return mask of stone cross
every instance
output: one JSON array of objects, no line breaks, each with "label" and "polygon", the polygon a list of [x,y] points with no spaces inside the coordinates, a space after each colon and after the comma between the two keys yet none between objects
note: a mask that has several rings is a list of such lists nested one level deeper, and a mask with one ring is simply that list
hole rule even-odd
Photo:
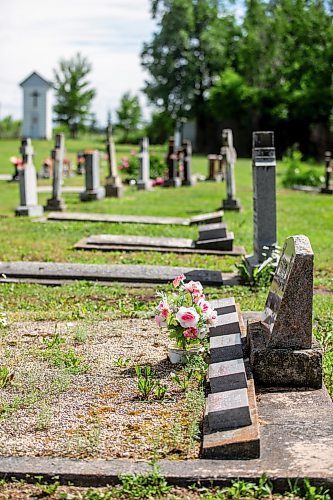
[{"label": "stone cross", "polygon": [[138,190],[150,190],[152,187],[152,183],[150,179],[150,170],[149,147],[149,141],[148,137],[141,138],[140,145],[139,161],[140,163],[139,174],[139,178],[137,184]]},{"label": "stone cross", "polygon": [[52,193],[52,197],[47,201],[47,205],[45,206],[45,210],[56,211],[61,211],[65,210],[65,206],[64,201],[61,196],[62,177],[63,173],[64,163],[64,155],[65,151],[64,144],[64,134],[57,134],[55,140],[55,147],[52,151],[51,155],[53,162],[53,174]]},{"label": "stone cross", "polygon": [[221,153],[226,169],[226,178],[227,198],[223,200],[223,210],[230,210],[239,211],[241,207],[239,201],[235,198],[236,194],[235,180],[235,176],[234,169],[237,157],[236,151],[233,145],[233,135],[231,129],[224,129],[222,132],[222,144]]},{"label": "stone cross", "polygon": [[123,186],[122,181],[118,173],[116,155],[115,146],[112,131],[112,127],[110,123],[106,129],[106,140],[107,144],[106,147],[108,160],[108,164],[109,170],[107,178],[106,177],[105,192],[107,197],[121,197],[123,194]]},{"label": "stone cross", "polygon": [[276,163],[274,141],[274,132],[253,132],[253,156],[252,167],[253,189],[253,215],[254,237],[254,255],[247,257],[247,264],[251,269],[259,265],[268,257],[272,254],[277,245],[276,201],[276,181],[275,177]]},{"label": "stone cross", "polygon": [[192,145],[190,140],[184,140],[183,143],[183,166],[184,170],[183,175],[182,185],[187,186],[191,186],[195,184],[195,179],[192,175]]},{"label": "stone cross", "polygon": [[321,188],[321,193],[329,194],[333,194],[333,187],[331,184],[332,164],[332,157],[331,152],[327,151],[325,153],[325,187]]},{"label": "stone cross", "polygon": [[81,201],[85,201],[96,200],[101,199],[105,197],[105,188],[100,186],[100,177],[99,152],[96,150],[90,153],[85,153],[85,167],[86,175],[85,179],[86,185],[86,190],[80,194]]},{"label": "stone cross", "polygon": [[178,175],[178,160],[177,151],[175,146],[175,142],[173,137],[169,138],[168,149],[167,161],[168,169],[168,178],[165,180],[164,185],[166,187],[179,187],[181,184],[181,180]]},{"label": "stone cross", "polygon": [[20,152],[22,155],[23,164],[19,179],[20,185],[20,205],[15,212],[17,216],[40,216],[43,212],[43,206],[38,205],[37,192],[37,177],[35,168],[32,160],[34,152],[30,137],[21,141],[21,145]]}]

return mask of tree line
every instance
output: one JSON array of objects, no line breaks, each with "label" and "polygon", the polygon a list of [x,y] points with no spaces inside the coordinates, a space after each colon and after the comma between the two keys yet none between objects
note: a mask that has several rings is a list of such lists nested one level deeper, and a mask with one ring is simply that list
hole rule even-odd
[{"label": "tree line", "polygon": [[142,55],[142,63],[149,75],[144,90],[156,110],[153,118],[157,121],[185,118],[196,121],[200,150],[210,149],[218,139],[213,131],[229,125],[233,128],[243,150],[250,151],[251,130],[270,129],[275,131],[283,150],[297,142],[305,154],[315,155],[324,148],[332,146],[333,112],[333,42],[332,3],[321,0],[246,0],[242,2],[227,3],[216,0],[151,0],[152,15],[158,25],[151,41],[144,44]]}]

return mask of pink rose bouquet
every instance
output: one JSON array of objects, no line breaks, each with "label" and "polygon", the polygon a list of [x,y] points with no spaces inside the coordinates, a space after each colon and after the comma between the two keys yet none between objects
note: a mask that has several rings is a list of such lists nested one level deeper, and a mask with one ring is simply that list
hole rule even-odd
[{"label": "pink rose bouquet", "polygon": [[168,329],[170,339],[174,340],[178,347],[185,349],[198,344],[206,337],[210,326],[215,325],[217,318],[217,313],[206,300],[203,292],[203,288],[200,282],[192,281],[185,283],[185,275],[179,275],[173,281],[173,290],[170,294],[163,293],[159,293],[160,300],[155,318],[157,325]]}]

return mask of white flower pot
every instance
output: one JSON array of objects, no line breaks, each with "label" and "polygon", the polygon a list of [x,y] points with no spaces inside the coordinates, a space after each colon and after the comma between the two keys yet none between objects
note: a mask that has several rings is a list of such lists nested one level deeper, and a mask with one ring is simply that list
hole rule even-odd
[{"label": "white flower pot", "polygon": [[172,364],[178,364],[182,362],[185,355],[186,354],[198,354],[200,350],[200,346],[193,347],[188,349],[183,349],[178,347],[174,345],[168,347],[168,355],[169,359]]}]

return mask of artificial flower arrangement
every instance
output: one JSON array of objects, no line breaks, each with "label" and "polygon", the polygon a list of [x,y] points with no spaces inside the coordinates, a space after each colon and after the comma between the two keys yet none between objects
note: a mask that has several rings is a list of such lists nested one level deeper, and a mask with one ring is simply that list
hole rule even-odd
[{"label": "artificial flower arrangement", "polygon": [[169,333],[169,337],[175,342],[178,348],[185,349],[193,347],[199,344],[207,335],[210,326],[216,325],[217,313],[206,300],[201,283],[197,281],[190,281],[185,284],[185,275],[181,274],[173,280],[173,286],[174,290],[168,294],[162,292],[157,294],[162,298],[157,308],[157,314],[154,319],[159,327],[166,327]]}]

